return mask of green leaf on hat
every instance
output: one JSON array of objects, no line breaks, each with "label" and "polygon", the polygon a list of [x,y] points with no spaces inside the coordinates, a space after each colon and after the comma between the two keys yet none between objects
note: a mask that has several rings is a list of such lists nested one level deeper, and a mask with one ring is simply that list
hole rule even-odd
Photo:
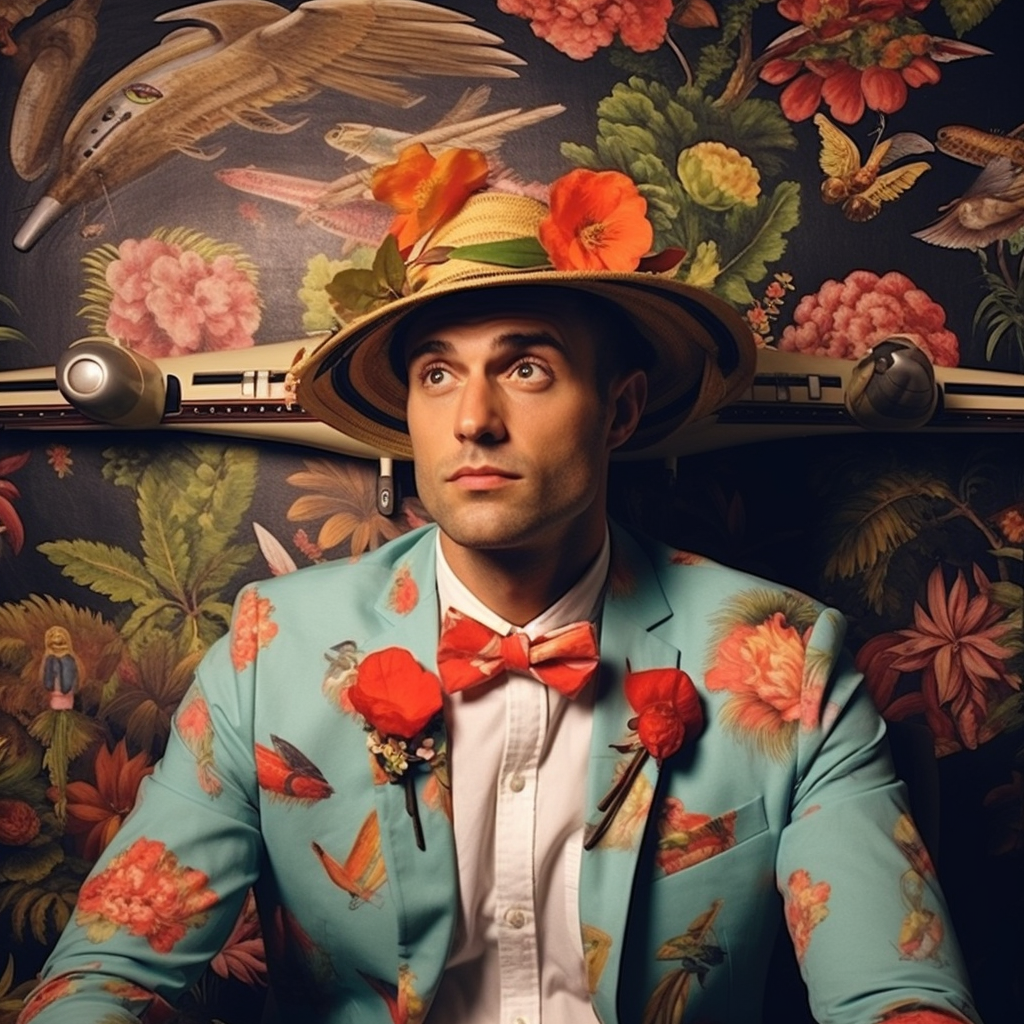
[{"label": "green leaf on hat", "polygon": [[401,256],[395,236],[388,234],[379,248],[375,256],[372,269],[382,290],[390,291],[394,296],[400,295],[405,285],[406,273],[406,268]]},{"label": "green leaf on hat", "polygon": [[535,236],[527,236],[499,241],[454,247],[449,254],[450,258],[517,268],[530,268],[549,265],[548,254]]}]

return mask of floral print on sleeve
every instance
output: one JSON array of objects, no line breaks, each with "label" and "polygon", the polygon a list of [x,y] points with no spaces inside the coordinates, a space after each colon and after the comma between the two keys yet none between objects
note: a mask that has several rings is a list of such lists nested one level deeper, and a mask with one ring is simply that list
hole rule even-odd
[{"label": "floral print on sleeve", "polygon": [[80,891],[76,912],[76,922],[84,928],[90,940],[99,943],[111,939],[119,928],[134,936],[144,937],[156,953],[170,953],[190,928],[197,928],[206,923],[209,909],[217,902],[217,894],[207,887],[208,876],[199,870],[179,864],[177,856],[160,841],[141,838],[113,858],[104,870],[86,880]]},{"label": "floral print on sleeve", "polygon": [[808,949],[812,932],[829,915],[828,901],[832,892],[829,883],[823,881],[813,882],[809,873],[803,869],[798,869],[791,874],[783,895],[785,903],[785,916],[787,925],[798,961],[802,964]]},{"label": "floral print on sleeve", "polygon": [[182,740],[195,759],[197,778],[201,789],[211,797],[219,796],[222,790],[222,784],[217,773],[213,750],[214,732],[209,706],[198,684],[194,684],[180,706],[175,719],[177,730]]},{"label": "floral print on sleeve", "polygon": [[271,618],[274,609],[269,599],[260,597],[258,587],[252,586],[245,590],[240,597],[231,635],[231,659],[236,671],[242,671],[255,660],[259,649],[267,647],[278,633],[278,626]]},{"label": "floral print on sleeve", "polygon": [[783,758],[790,749],[797,729],[816,726],[824,686],[815,667],[817,661],[808,662],[808,638],[817,615],[813,604],[794,595],[753,592],[740,596],[727,612],[717,617],[718,629],[704,681],[710,691],[724,691],[730,694],[721,713],[723,723],[737,735],[754,742],[768,757]]}]

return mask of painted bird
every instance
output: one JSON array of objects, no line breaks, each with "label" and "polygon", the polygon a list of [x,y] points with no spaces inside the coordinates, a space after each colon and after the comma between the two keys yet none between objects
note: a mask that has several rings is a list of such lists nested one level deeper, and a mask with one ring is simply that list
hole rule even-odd
[{"label": "painted bird", "polygon": [[1008,239],[1024,226],[1024,168],[1009,156],[996,156],[987,162],[978,176],[962,196],[939,208],[944,215],[926,228],[914,233],[914,237],[937,246],[960,249],[981,249],[997,241]]},{"label": "painted bird", "polygon": [[272,749],[258,743],[254,745],[258,784],[262,789],[274,796],[306,803],[318,801],[329,797],[334,791],[316,765],[292,744],[271,733]]},{"label": "painted bird", "polygon": [[305,119],[286,124],[268,112],[282,102],[307,100],[323,88],[396,107],[410,107],[424,98],[401,85],[399,80],[427,76],[514,78],[522,59],[500,48],[501,38],[475,26],[469,16],[420,0],[317,0],[301,4],[293,11],[264,0],[217,0],[164,12],[155,19],[162,22],[186,20],[199,23],[174,32],[101,85],[79,110],[65,134],[58,171],[14,238],[15,247],[27,251],[66,211],[142,176],[174,152],[209,161],[224,150],[203,150],[203,140],[228,124],[271,135],[287,134],[303,126]]}]

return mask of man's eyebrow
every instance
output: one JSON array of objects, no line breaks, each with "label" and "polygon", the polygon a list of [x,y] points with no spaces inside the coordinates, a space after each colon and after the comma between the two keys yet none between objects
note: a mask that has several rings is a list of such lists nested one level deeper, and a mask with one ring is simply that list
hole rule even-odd
[{"label": "man's eyebrow", "polygon": [[[548,331],[540,330],[533,332],[510,332],[499,335],[492,341],[495,348],[519,350],[534,347],[548,347],[553,348],[564,355],[568,354],[564,342]],[[450,355],[456,347],[442,337],[428,337],[413,345],[406,357],[406,362],[409,366],[416,360],[426,356],[441,356]]]}]

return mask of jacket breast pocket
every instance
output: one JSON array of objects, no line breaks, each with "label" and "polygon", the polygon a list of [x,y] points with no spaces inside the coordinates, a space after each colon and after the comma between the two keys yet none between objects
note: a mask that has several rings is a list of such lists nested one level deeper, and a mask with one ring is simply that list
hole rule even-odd
[{"label": "jacket breast pocket", "polygon": [[665,802],[658,823],[655,881],[665,878],[714,858],[727,854],[767,832],[768,824],[763,799],[758,797],[735,809],[713,817],[688,811],[676,797],[668,797]]}]

